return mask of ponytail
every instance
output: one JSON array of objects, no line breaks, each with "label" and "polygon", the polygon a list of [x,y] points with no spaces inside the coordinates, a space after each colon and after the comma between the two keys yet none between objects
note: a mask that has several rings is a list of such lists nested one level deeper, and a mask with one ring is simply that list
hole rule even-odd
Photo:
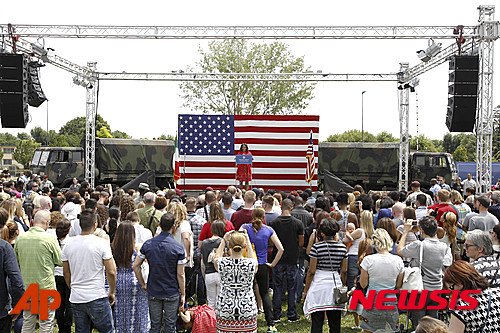
[{"label": "ponytail", "polygon": [[253,229],[257,233],[258,230],[260,230],[264,222],[265,216],[265,210],[261,207],[256,207],[252,212],[252,221],[251,221]]}]

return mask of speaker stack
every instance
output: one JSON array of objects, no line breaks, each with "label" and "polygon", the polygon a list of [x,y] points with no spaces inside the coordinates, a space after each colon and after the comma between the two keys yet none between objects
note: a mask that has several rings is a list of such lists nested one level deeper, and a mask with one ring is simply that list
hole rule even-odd
[{"label": "speaker stack", "polygon": [[475,123],[477,100],[479,62],[479,56],[453,56],[450,61],[449,66],[450,71],[449,76],[449,91],[448,108],[446,120],[446,125],[450,132],[473,132]]},{"label": "speaker stack", "polygon": [[0,53],[0,114],[2,127],[7,128],[25,128],[29,119],[28,106],[28,57],[23,54]]},{"label": "speaker stack", "polygon": [[28,89],[28,104],[33,107],[39,107],[43,102],[47,100],[45,95],[42,90],[39,78],[39,73],[38,69],[40,66],[38,62],[29,62]]}]

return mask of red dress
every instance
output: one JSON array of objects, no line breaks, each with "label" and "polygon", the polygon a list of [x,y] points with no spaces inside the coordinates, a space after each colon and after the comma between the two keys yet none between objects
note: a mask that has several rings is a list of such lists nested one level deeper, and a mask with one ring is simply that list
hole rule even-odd
[{"label": "red dress", "polygon": [[[251,168],[252,164],[238,164],[237,167],[237,180],[241,182],[246,181],[251,181],[252,179]],[[239,152],[238,155],[252,155],[251,152],[247,152],[243,153],[244,152]]]}]

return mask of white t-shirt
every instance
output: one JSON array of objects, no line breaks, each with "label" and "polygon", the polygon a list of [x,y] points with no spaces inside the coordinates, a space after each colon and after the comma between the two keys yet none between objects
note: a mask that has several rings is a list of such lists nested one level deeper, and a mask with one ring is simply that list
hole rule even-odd
[{"label": "white t-shirt", "polygon": [[138,244],[142,244],[147,240],[153,238],[151,230],[147,229],[141,224],[138,225],[134,225],[135,231],[135,242]]},{"label": "white t-shirt", "polygon": [[[57,276],[63,276],[63,267],[61,267],[55,266],[54,271],[54,275]],[[63,239],[63,240],[59,242],[61,249],[61,251],[68,242],[70,238],[68,236]],[[50,230],[49,228],[48,230]]]},{"label": "white t-shirt", "polygon": [[402,259],[398,256],[390,254],[386,255],[379,253],[367,256],[363,260],[360,266],[369,273],[369,281],[368,290],[374,290],[378,291],[383,290],[394,290],[396,286],[396,281],[399,274],[403,273],[404,265]]},{"label": "white t-shirt", "polygon": [[71,287],[70,302],[75,303],[87,303],[97,299],[107,297],[107,293],[105,289],[105,272],[103,260],[112,259],[112,254],[109,242],[94,235],[81,235],[70,238],[64,247],[62,253],[62,261],[68,261],[71,274]]},{"label": "white t-shirt", "polygon": [[71,223],[71,227],[68,235],[71,237],[77,236],[81,234],[82,231],[80,226],[79,219],[74,219],[70,221]]},{"label": "white t-shirt", "polygon": [[[173,235],[175,240],[185,248],[185,252],[186,258],[190,258],[190,259],[187,265],[188,267],[192,267],[193,263],[193,255],[194,251],[193,246],[193,239],[192,230],[189,221],[185,220],[181,224],[174,235]],[[190,233],[190,249],[191,249],[190,253],[186,253],[188,252],[184,246],[184,243],[182,239],[182,233],[186,233],[184,232]]]}]

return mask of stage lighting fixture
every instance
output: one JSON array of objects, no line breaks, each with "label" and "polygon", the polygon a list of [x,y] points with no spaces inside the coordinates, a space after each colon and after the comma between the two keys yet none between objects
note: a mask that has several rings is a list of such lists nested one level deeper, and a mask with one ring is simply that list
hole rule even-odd
[{"label": "stage lighting fixture", "polygon": [[424,51],[425,50],[421,50],[417,51],[417,54],[420,60],[424,62],[428,62],[429,60],[440,52],[442,43],[436,43],[431,39],[430,39],[428,44],[428,48]]}]

